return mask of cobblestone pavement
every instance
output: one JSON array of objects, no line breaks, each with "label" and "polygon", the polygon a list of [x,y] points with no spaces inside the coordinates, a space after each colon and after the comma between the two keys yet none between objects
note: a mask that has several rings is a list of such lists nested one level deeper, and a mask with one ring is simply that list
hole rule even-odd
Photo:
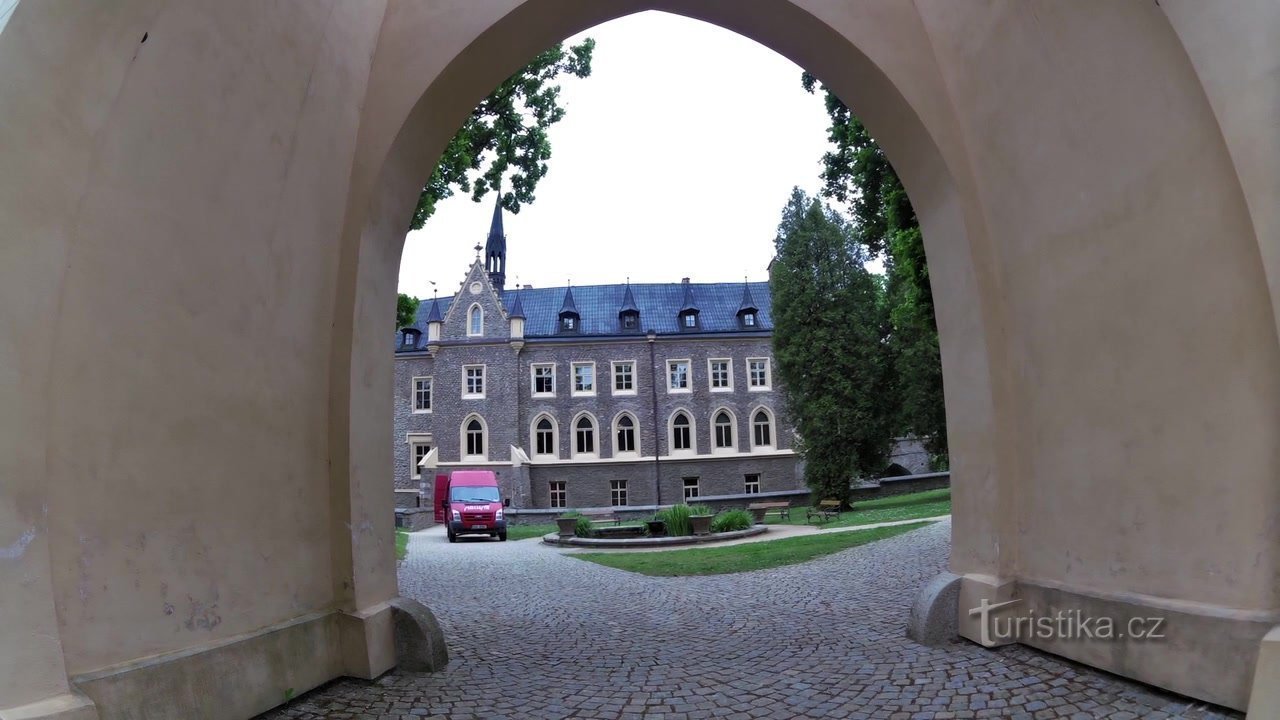
[{"label": "cobblestone pavement", "polygon": [[451,663],[436,675],[394,672],[375,681],[338,680],[262,717],[272,719],[353,718],[368,719],[613,718],[661,720],[831,718],[942,720],[949,718],[1237,718],[1242,717],[1016,646],[991,651],[963,641],[939,648],[925,648],[904,638],[905,616],[918,586],[946,565],[950,525],[946,522],[799,565],[738,575],[654,579],[574,559],[535,540],[501,543],[484,540],[449,545],[438,530],[415,534],[399,575],[402,594],[421,600],[436,612],[450,641]]}]

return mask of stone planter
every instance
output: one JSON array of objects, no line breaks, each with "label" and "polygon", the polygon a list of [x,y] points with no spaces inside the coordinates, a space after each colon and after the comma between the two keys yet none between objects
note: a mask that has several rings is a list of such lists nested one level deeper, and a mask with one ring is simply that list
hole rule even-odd
[{"label": "stone planter", "polygon": [[710,528],[713,517],[712,515],[693,515],[689,517],[693,535],[698,536],[710,534]]},{"label": "stone planter", "polygon": [[755,524],[764,524],[767,508],[753,508],[749,510],[753,516]]},{"label": "stone planter", "polygon": [[659,520],[650,520],[645,522],[649,537],[666,537],[666,526],[665,521]]},{"label": "stone planter", "polygon": [[556,521],[558,528],[558,533],[559,537],[564,538],[574,537],[578,518],[574,517],[557,517]]}]

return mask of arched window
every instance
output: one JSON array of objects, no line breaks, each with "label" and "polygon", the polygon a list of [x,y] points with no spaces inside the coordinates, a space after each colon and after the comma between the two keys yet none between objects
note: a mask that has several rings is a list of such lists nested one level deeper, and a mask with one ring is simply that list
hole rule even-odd
[{"label": "arched window", "polygon": [[671,423],[672,447],[673,451],[691,451],[693,447],[692,423],[688,415],[685,412],[681,411],[674,415]]},{"label": "arched window", "polygon": [[535,455],[558,455],[555,426],[551,419],[544,415],[536,421],[534,431],[534,449]]},{"label": "arched window", "polygon": [[582,415],[575,423],[575,454],[584,455],[595,454],[595,426],[593,421],[589,415]]},{"label": "arched window", "polygon": [[468,318],[468,336],[483,336],[484,318],[484,313],[483,309],[480,305],[476,304],[470,307]]},{"label": "arched window", "polygon": [[485,457],[485,430],[484,425],[478,417],[472,417],[464,424],[463,441],[464,457]]},{"label": "arched window", "polygon": [[734,449],[733,418],[727,410],[720,410],[715,416],[713,420],[714,436],[714,447],[719,450]]},{"label": "arched window", "polygon": [[773,444],[772,419],[767,410],[761,408],[754,413],[752,421],[753,441],[753,446],[758,447],[771,447]]},{"label": "arched window", "polygon": [[615,447],[614,451],[615,455],[625,453],[636,453],[635,420],[628,414],[624,413],[618,417],[615,423]]}]

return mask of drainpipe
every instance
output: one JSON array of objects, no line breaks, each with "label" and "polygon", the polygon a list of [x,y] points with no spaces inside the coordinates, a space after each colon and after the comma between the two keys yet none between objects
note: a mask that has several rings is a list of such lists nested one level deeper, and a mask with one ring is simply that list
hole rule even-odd
[{"label": "drainpipe", "polygon": [[654,463],[655,504],[661,507],[660,452],[658,413],[655,348],[656,332],[650,327],[646,335],[649,348],[651,376],[651,391]]}]

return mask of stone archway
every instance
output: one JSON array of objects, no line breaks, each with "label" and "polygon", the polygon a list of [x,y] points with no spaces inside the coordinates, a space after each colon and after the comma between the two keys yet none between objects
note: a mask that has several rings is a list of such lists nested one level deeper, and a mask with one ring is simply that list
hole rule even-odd
[{"label": "stone archway", "polygon": [[[1280,425],[1274,279],[1280,270],[1274,125],[1280,52],[1270,45],[1280,12],[1262,2],[1229,8],[1186,1],[1091,5],[784,1],[734,3],[688,0],[308,3],[205,7],[161,0],[132,0],[90,10],[71,2],[22,2],[0,37],[0,147],[8,148],[0,178],[0,293],[4,492],[0,494],[0,623],[20,631],[0,636],[0,702],[15,707],[62,697],[38,712],[91,712],[78,687],[109,717],[138,702],[141,683],[164,688],[180,714],[253,712],[337,674],[374,675],[392,665],[389,600],[396,595],[388,493],[391,368],[385,331],[411,201],[459,119],[485,92],[540,48],[572,32],[630,12],[657,8],[707,20],[761,41],[817,73],[856,109],[893,160],[921,215],[938,308],[956,485],[952,569],[963,578],[962,602],[1011,597],[1111,614],[1164,612],[1179,620],[1180,636],[1163,645],[1040,646],[1110,670],[1237,708],[1249,702],[1251,672],[1227,658],[1253,658],[1278,613],[1275,434]],[[195,692],[212,673],[238,696]]]}]

